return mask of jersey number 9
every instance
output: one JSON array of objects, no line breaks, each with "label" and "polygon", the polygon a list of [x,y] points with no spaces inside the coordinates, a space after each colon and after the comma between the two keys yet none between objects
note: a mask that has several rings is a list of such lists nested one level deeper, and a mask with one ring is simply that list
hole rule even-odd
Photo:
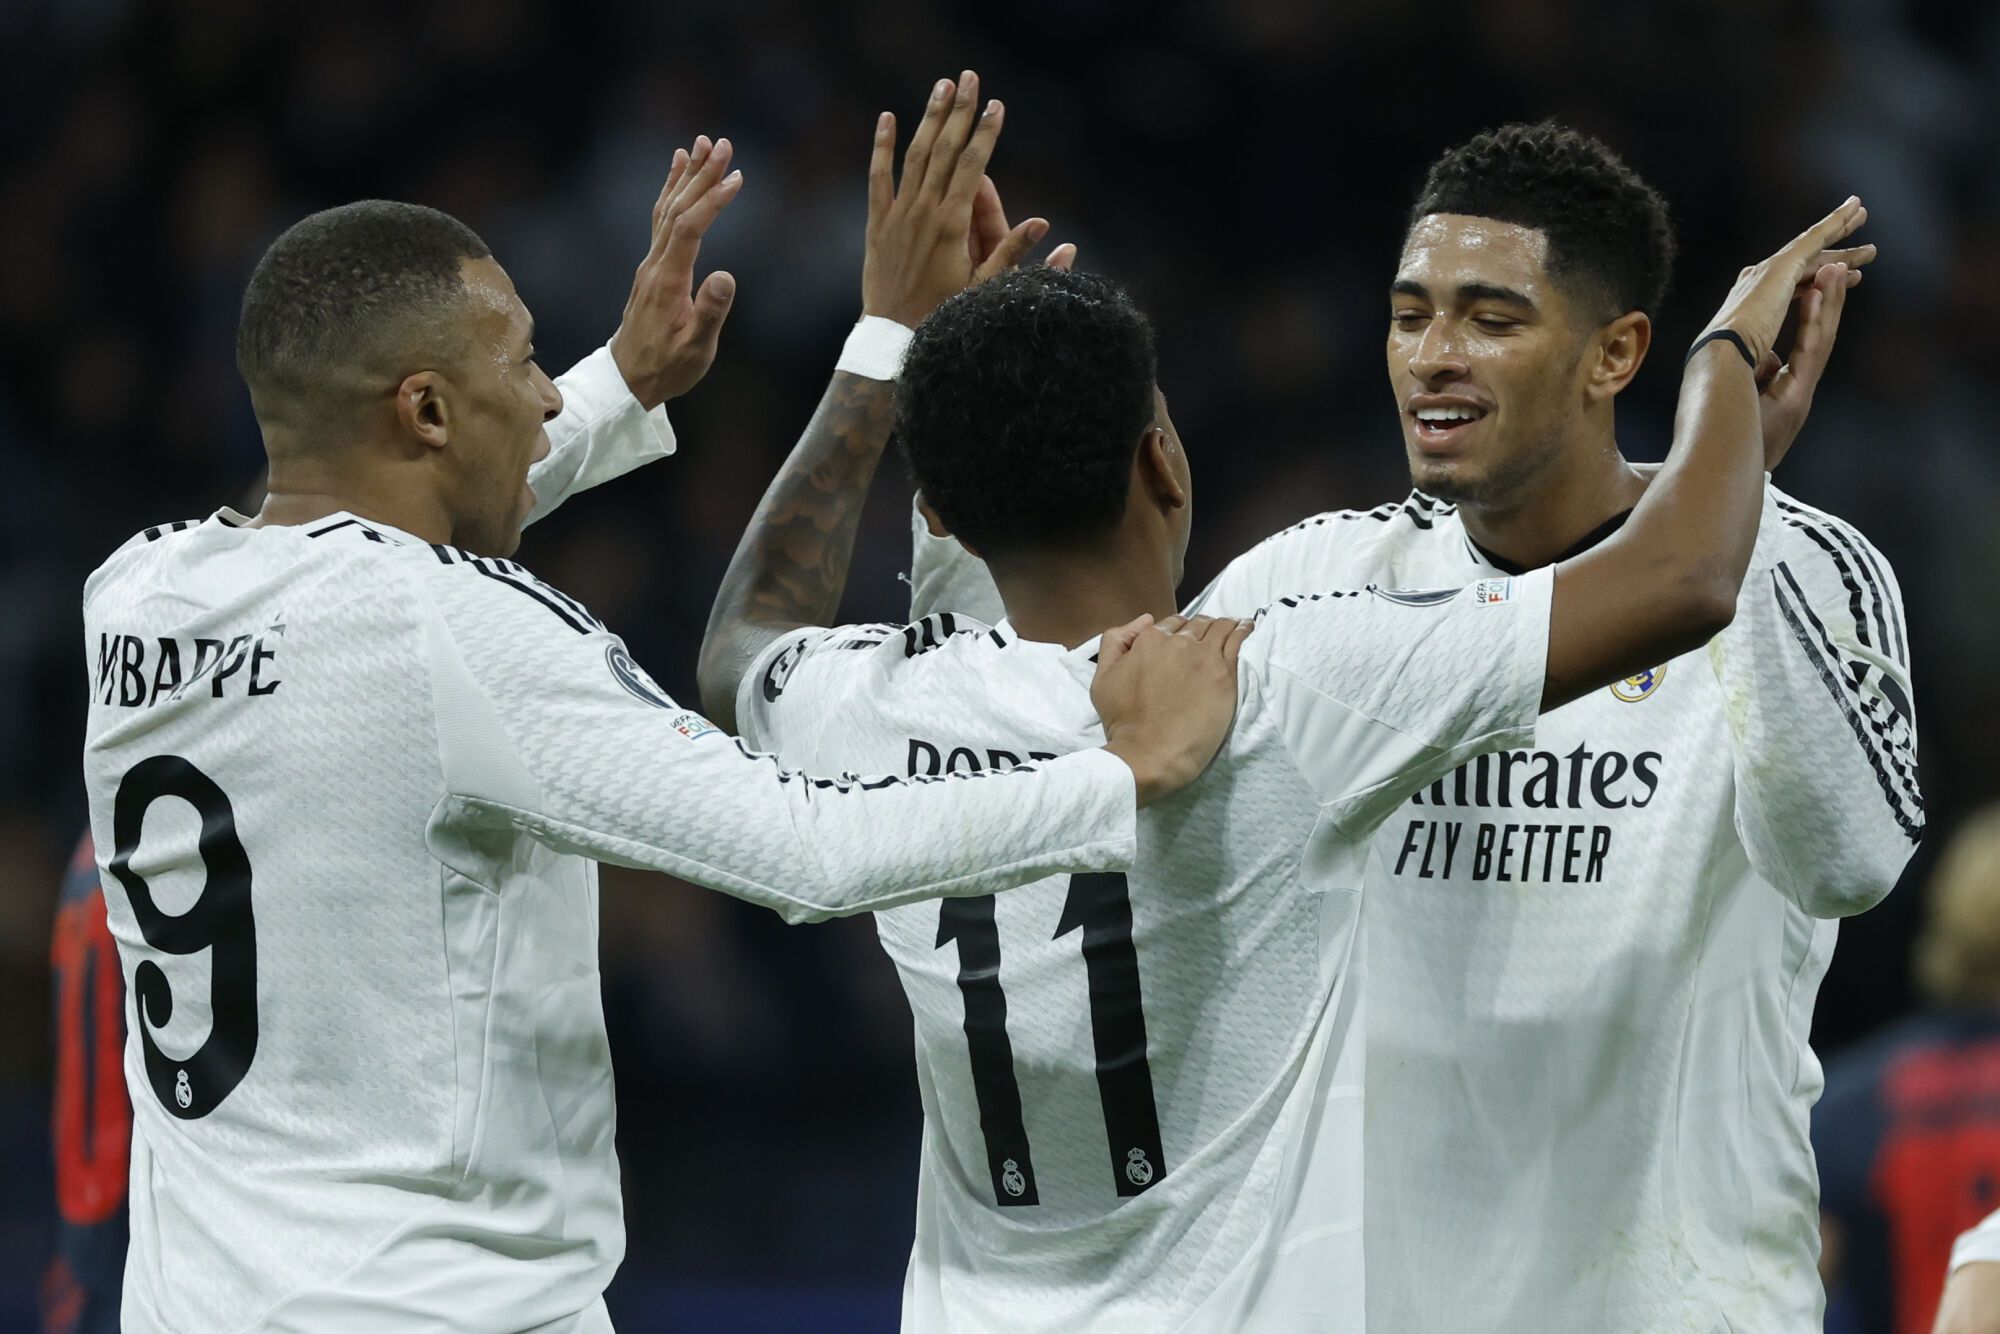
[{"label": "jersey number 9", "polygon": [[[139,964],[134,975],[135,1030],[142,1044],[147,1077],[158,1100],[169,1113],[187,1121],[208,1115],[231,1093],[250,1068],[258,1043],[256,940],[251,898],[252,872],[228,798],[214,781],[183,757],[167,755],[142,760],[126,773],[115,795],[113,817],[115,850],[108,869],[125,892],[145,943],[164,954],[189,955],[211,950],[210,1033],[197,1050],[183,1060],[167,1056],[156,1043],[152,1031],[170,1022],[176,1003],[165,971],[151,959]],[[131,867],[148,809],[162,797],[177,797],[193,807],[201,822],[198,846],[205,873],[201,894],[186,912],[172,916],[158,909],[146,879]]]}]

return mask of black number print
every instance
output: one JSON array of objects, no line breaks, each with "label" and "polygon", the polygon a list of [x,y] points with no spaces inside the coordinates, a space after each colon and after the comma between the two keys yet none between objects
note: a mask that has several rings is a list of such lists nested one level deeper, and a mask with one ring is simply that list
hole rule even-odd
[{"label": "black number print", "polygon": [[[185,1060],[168,1057],[155,1043],[152,1030],[167,1025],[174,1011],[174,996],[165,972],[151,960],[139,964],[134,977],[135,1028],[141,1039],[147,1076],[157,1098],[169,1113],[186,1120],[206,1116],[230,1094],[248,1071],[258,1044],[256,941],[251,897],[252,875],[246,851],[237,833],[232,806],[216,783],[182,756],[157,756],[139,762],[126,773],[115,796],[113,816],[115,851],[108,870],[125,891],[145,942],[165,954],[186,955],[211,950],[211,1032],[199,1048]],[[131,868],[146,814],[155,801],[169,797],[185,800],[202,819],[198,847],[206,873],[201,894],[185,913],[170,916],[157,908],[145,878]]]},{"label": "black number print", "polygon": [[1121,1196],[1139,1195],[1164,1173],[1161,1137],[1152,1084],[1127,876],[1120,872],[1073,875],[1055,938],[1081,928],[1094,1040],[1097,1076],[1116,1191]]},{"label": "black number print", "polygon": [[[1136,1196],[1165,1175],[1166,1168],[1150,1070],[1128,883],[1122,872],[1073,875],[1053,939],[1079,930],[1088,983],[1097,1078],[1105,1122],[1114,1187],[1119,1196]],[[992,896],[943,901],[936,947],[957,941],[959,952],[958,984],[963,998],[971,1070],[997,1205],[1037,1205],[1039,1199],[1006,1020],[1006,999],[1000,983],[1001,953]]]},{"label": "black number print", "polygon": [[1000,951],[993,896],[943,900],[936,947],[958,941],[960,962],[958,980],[964,1003],[965,1023],[974,1086],[997,1204],[1004,1206],[1031,1205],[1039,1203],[1006,1021],[1008,1007],[999,981]]}]

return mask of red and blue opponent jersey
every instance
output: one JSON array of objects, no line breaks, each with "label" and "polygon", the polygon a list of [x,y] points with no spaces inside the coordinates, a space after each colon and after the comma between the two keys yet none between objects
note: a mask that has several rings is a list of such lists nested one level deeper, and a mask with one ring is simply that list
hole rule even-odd
[{"label": "red and blue opponent jersey", "polygon": [[125,1034],[123,979],[115,944],[106,922],[106,909],[91,837],[85,833],[63,877],[51,948],[55,1025],[55,1082],[53,1142],[58,1223],[56,1253],[43,1283],[43,1334],[115,1334],[119,1327],[121,1290],[128,1236],[127,1203],[131,1110],[121,1064]]},{"label": "red and blue opponent jersey", "polygon": [[1814,1114],[1812,1134],[1821,1177],[1823,1211],[1841,1225],[1845,1244],[1840,1276],[1859,1328],[1867,1334],[1929,1334],[1954,1239],[2000,1205],[2000,1012],[1951,1011],[1920,1013],[1830,1065],[1825,1095]]}]

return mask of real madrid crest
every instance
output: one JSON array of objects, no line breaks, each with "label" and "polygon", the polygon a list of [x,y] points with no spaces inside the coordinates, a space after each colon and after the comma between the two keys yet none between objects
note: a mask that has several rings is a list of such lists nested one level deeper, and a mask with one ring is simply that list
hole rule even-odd
[{"label": "real madrid crest", "polygon": [[1612,693],[1620,700],[1626,702],[1640,702],[1656,692],[1662,683],[1667,669],[1664,664],[1624,679],[1610,687]]}]

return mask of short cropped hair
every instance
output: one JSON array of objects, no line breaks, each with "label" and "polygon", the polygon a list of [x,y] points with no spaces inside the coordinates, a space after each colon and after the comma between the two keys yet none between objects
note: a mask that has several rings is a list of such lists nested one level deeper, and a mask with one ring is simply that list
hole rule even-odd
[{"label": "short cropped hair", "polygon": [[1550,276],[1582,295],[1608,319],[1636,309],[1656,317],[1669,286],[1677,247],[1665,198],[1599,140],[1550,120],[1532,124],[1510,124],[1480,134],[1445,153],[1431,166],[1409,217],[1411,227],[1429,215],[1444,213],[1482,217],[1539,230],[1547,236]]},{"label": "short cropped hair", "polygon": [[1115,527],[1123,516],[1139,442],[1155,418],[1156,351],[1151,325],[1124,290],[1105,277],[1034,266],[1006,273],[944,301],[919,327],[907,353],[896,393],[895,432],[918,488],[949,529],[986,557],[1084,544]]},{"label": "short cropped hair", "polygon": [[366,200],[312,214],[290,227],[271,244],[251,275],[243,298],[236,343],[238,369],[254,395],[310,396],[325,384],[330,372],[376,360],[404,343],[435,334],[450,307],[466,298],[460,263],[491,256],[490,248],[469,226],[436,209],[402,202]]}]

